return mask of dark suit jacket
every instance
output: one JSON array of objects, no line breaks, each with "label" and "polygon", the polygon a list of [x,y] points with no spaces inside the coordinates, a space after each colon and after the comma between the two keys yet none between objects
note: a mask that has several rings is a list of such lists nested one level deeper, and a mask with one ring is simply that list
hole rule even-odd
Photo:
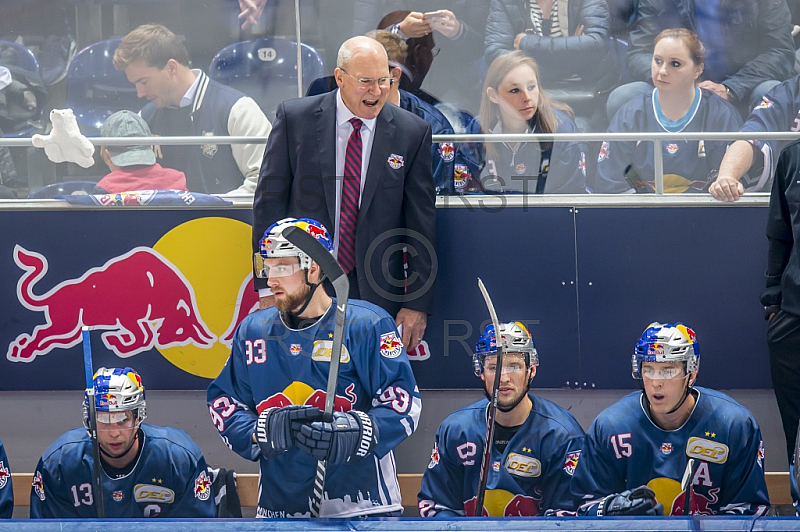
[{"label": "dark suit jacket", "polygon": [[[431,168],[431,129],[428,123],[412,114],[387,103],[378,115],[371,154],[362,194],[356,236],[356,267],[360,297],[382,307],[394,316],[401,307],[431,313],[433,300],[432,284],[435,273],[435,194]],[[259,240],[270,224],[285,217],[308,217],[318,220],[333,232],[336,209],[336,91],[327,94],[285,101],[279,105],[266,149],[254,198],[253,249],[257,253]],[[408,243],[408,290],[405,289],[402,247]],[[264,281],[256,279],[256,288],[267,286]]]}]

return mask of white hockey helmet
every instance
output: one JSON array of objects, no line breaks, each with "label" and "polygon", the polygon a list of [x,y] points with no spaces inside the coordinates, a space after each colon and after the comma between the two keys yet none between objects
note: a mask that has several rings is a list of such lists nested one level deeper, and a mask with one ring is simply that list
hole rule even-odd
[{"label": "white hockey helmet", "polygon": [[[538,354],[532,337],[525,326],[521,322],[520,321],[499,324],[501,340],[506,352],[517,352],[523,354],[527,367],[539,366]],[[488,324],[476,343],[475,352],[473,356],[473,368],[476,376],[481,376],[485,357],[497,353],[497,348],[494,324]]]},{"label": "white hockey helmet", "polygon": [[637,379],[641,379],[641,368],[643,362],[684,362],[687,375],[697,371],[699,367],[699,345],[697,341],[695,332],[684,323],[680,322],[662,324],[655,321],[647,327],[636,344],[632,358],[632,376]]},{"label": "white hockey helmet", "polygon": [[[137,420],[140,422],[144,420],[146,416],[145,390],[138,372],[129,367],[121,368],[109,368],[101,367],[96,372],[93,380],[95,408],[96,412],[114,412],[135,411]],[[86,390],[83,405],[84,426],[89,427],[89,410],[88,406],[89,394]]]},{"label": "white hockey helmet", "polygon": [[297,257],[301,268],[307,270],[311,267],[312,260],[308,255],[286,239],[283,235],[283,231],[289,227],[294,226],[299,227],[316,238],[328,250],[333,254],[333,242],[326,228],[318,221],[308,218],[285,218],[270,225],[259,242],[259,251],[254,257],[256,275],[260,278],[267,278],[267,272],[263,261],[268,258]]}]

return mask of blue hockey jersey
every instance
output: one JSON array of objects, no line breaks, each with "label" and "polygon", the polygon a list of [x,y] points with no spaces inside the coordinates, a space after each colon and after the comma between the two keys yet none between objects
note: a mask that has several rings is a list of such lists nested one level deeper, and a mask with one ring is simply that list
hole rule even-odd
[{"label": "blue hockey jersey", "polygon": [[[432,135],[454,135],[453,127],[444,115],[434,106],[422,100],[415,95],[401,89],[399,91],[401,108],[415,114],[429,123],[432,129]],[[455,153],[453,142],[442,142],[440,143],[432,143],[432,170],[437,194],[447,192],[448,185],[452,182]]]},{"label": "blue hockey jersey", "polygon": [[[662,142],[664,182],[666,192],[704,192],[714,179],[729,142],[724,140],[696,140],[688,141],[677,138]],[[622,193],[638,189],[639,185],[630,182],[626,177],[626,172],[644,182],[642,188],[652,191],[654,187],[654,143],[650,141],[603,141],[598,156],[594,191],[598,193]],[[716,132],[737,131],[741,125],[741,119],[736,109],[728,102],[706,89],[701,89],[699,102],[695,111],[681,131],[686,132],[712,131]],[[650,94],[626,103],[614,116],[607,132],[668,132],[656,114],[654,104],[655,89]]]},{"label": "blue hockey jersey", "polygon": [[[800,131],[800,76],[796,76],[779,84],[772,89],[763,97],[761,102],[751,111],[741,129],[742,132],[781,132],[785,131],[796,132]],[[754,140],[752,144],[761,151],[763,158],[763,172],[753,172],[751,177],[746,176],[742,181],[746,191],[770,191],[772,179],[774,175],[776,162],[783,148],[791,142],[787,140],[772,140],[768,141]]]},{"label": "blue hockey jersey", "polygon": [[2,442],[0,442],[0,518],[11,518],[13,513],[14,499],[10,468],[7,456]]},{"label": "blue hockey jersey", "polygon": [[[491,464],[482,514],[492,516],[537,516],[549,509],[569,509],[573,507],[569,486],[584,443],[584,431],[570,413],[548,400],[529,395],[534,406],[525,422],[511,439],[502,453],[493,445]],[[488,400],[483,399],[456,411],[445,419],[438,429],[430,463],[423,477],[418,502],[421,517],[433,517],[474,516],[486,432]]]},{"label": "blue hockey jersey", "polygon": [[[103,472],[103,499],[106,518],[168,517],[175,518],[199,517],[211,518],[216,516],[215,499],[205,460],[200,450],[185,432],[174,428],[144,424],[140,427],[143,432],[141,452],[132,471],[121,478],[112,478]],[[77,428],[65,433],[49,446],[39,461],[34,474],[30,499],[30,518],[97,518],[94,500],[92,442],[85,428]]]},{"label": "blue hockey jersey", "polygon": [[694,410],[684,425],[674,431],[665,431],[654,424],[645,412],[642,391],[631,393],[599,414],[587,432],[586,443],[570,488],[577,501],[590,500],[643,485],[649,486],[664,506],[665,515],[685,515],[685,494],[680,485],[690,457],[695,460],[694,473],[691,483],[691,513],[699,515],[730,514],[763,515],[770,506],[763,468],[764,452],[759,426],[750,412],[723,393],[695,386],[698,396]]},{"label": "blue hockey jersey", "polygon": [[[496,157],[489,157],[482,143],[460,143],[456,153],[453,188],[457,193],[481,191],[500,193],[559,194],[577,194],[586,192],[586,178],[585,151],[582,143],[574,141],[557,141],[544,151],[539,142],[507,143],[493,143]],[[579,133],[574,121],[564,112],[554,109],[558,124],[556,133]],[[477,118],[468,125],[466,134],[479,134],[484,133]],[[503,133],[502,126],[499,122],[489,133]]]},{"label": "blue hockey jersey", "polygon": [[[211,416],[224,441],[233,451],[250,460],[260,460],[260,474],[258,517],[309,517],[317,460],[296,446],[269,460],[263,458],[252,438],[258,414],[266,408],[305,404],[324,408],[333,337],[335,298],[330,308],[316,323],[301,330],[287,328],[275,307],[251,313],[238,325],[229,359],[219,376],[209,386],[207,396]],[[320,516],[325,517],[348,517],[403,510],[392,449],[415,431],[421,410],[419,392],[404,348],[393,320],[386,311],[366,301],[349,300],[334,408],[340,411],[358,410],[369,414],[378,430],[379,440],[373,455],[339,465],[328,465]]]}]

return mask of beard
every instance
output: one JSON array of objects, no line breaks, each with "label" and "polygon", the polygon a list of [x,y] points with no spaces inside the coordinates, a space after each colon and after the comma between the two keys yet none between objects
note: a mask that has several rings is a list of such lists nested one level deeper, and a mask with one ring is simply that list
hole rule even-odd
[{"label": "beard", "polygon": [[296,293],[292,294],[285,293],[283,299],[276,299],[275,307],[282,313],[290,313],[304,304],[307,297],[310,291],[310,287],[307,285],[303,285]]}]

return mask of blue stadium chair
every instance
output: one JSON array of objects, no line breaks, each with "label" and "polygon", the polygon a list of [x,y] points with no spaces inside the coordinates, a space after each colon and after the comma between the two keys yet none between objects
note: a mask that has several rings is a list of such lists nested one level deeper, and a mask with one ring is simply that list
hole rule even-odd
[{"label": "blue stadium chair", "polygon": [[[212,60],[209,69],[209,76],[219,82],[237,89],[254,99],[270,119],[274,118],[276,108],[281,101],[297,97],[297,44],[293,41],[276,38],[262,38],[229,45],[218,52]],[[301,43],[304,92],[315,79],[324,76],[324,63],[319,53],[314,48]]]},{"label": "blue stadium chair", "polygon": [[66,79],[66,106],[72,109],[83,134],[89,136],[98,136],[100,128],[108,116],[119,110],[126,109],[138,112],[146,102],[136,96],[135,86],[128,81],[124,73],[115,69],[113,65],[113,55],[121,40],[117,38],[95,43],[79,51],[73,58],[70,64]]},{"label": "blue stadium chair", "polygon": [[70,195],[77,193],[92,194],[97,183],[93,181],[79,180],[68,181],[50,184],[29,193],[28,198],[33,199],[51,199],[57,196]]}]

